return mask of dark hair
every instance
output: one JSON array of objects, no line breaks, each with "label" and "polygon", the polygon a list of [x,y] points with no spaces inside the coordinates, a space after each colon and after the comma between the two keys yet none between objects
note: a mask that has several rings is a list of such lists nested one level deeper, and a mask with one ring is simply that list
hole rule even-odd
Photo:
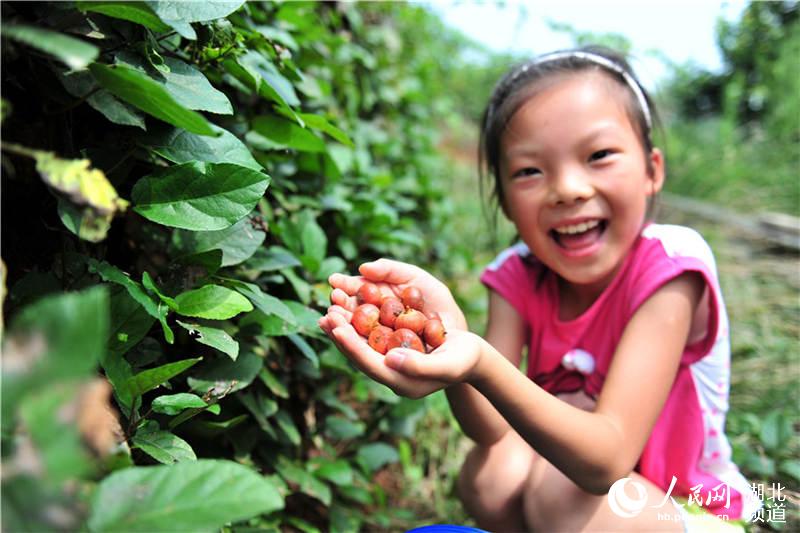
[{"label": "dark hair", "polygon": [[[593,45],[545,55],[520,64],[508,71],[495,87],[482,117],[478,152],[479,179],[481,194],[487,184],[491,186],[490,200],[495,204],[491,219],[493,227],[496,220],[496,215],[502,192],[499,168],[500,160],[500,140],[509,120],[525,101],[531,98],[539,86],[539,82],[552,76],[592,70],[602,72],[625,88],[629,97],[626,105],[632,124],[637,131],[646,154],[650,153],[653,148],[651,136],[652,122],[657,119],[652,100],[636,78],[631,67],[623,55],[609,48]],[[606,66],[586,55],[598,56],[611,65]],[[641,99],[648,108],[642,109]],[[650,166],[648,158],[648,171]]]}]

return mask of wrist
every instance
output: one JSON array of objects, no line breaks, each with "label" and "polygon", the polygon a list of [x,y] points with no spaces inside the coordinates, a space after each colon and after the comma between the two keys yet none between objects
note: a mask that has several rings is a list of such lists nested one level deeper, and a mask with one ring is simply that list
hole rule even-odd
[{"label": "wrist", "polygon": [[484,339],[478,335],[472,334],[477,340],[477,352],[476,362],[469,377],[468,382],[472,385],[477,388],[489,378],[491,368],[492,368],[495,355],[499,355],[495,348]]}]

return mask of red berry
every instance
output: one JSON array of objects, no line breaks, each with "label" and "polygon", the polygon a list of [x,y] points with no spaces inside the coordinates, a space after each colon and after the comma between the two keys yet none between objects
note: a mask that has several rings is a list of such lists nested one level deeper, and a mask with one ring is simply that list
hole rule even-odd
[{"label": "red berry", "polygon": [[370,333],[368,339],[369,345],[376,351],[384,355],[388,350],[388,344],[390,336],[395,332],[391,328],[381,325],[377,325]]},{"label": "red berry", "polygon": [[405,309],[402,303],[398,298],[392,297],[386,297],[380,307],[380,323],[387,327],[394,328],[396,319]]},{"label": "red berry", "polygon": [[425,327],[426,319],[423,313],[415,309],[411,308],[405,310],[397,317],[394,325],[395,329],[399,329],[403,328],[412,330],[416,335],[421,335]]},{"label": "red berry", "polygon": [[424,353],[425,349],[421,339],[412,330],[401,328],[395,331],[389,338],[387,345],[387,351],[398,347],[407,348]]},{"label": "red berry", "polygon": [[361,305],[354,311],[351,322],[353,326],[360,335],[367,337],[373,329],[377,326],[380,313],[379,308],[372,304],[366,303]]},{"label": "red berry", "polygon": [[437,319],[429,319],[426,323],[424,328],[423,335],[426,343],[434,349],[444,343],[446,334],[444,327],[441,321]]},{"label": "red berry", "polygon": [[401,294],[401,300],[406,307],[421,311],[424,306],[424,299],[422,293],[418,288],[410,286],[404,289]]},{"label": "red berry", "polygon": [[365,282],[358,290],[356,295],[357,301],[360,304],[368,303],[377,306],[381,306],[382,295],[378,286],[370,282]]}]

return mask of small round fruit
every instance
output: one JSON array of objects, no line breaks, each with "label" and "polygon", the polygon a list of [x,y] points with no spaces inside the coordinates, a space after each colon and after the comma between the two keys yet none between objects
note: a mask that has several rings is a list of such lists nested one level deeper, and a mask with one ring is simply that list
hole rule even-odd
[{"label": "small round fruit", "polygon": [[412,349],[424,353],[425,349],[421,339],[412,330],[401,328],[394,331],[387,344],[387,351],[399,347]]},{"label": "small round fruit", "polygon": [[361,305],[354,311],[351,322],[353,326],[359,334],[365,337],[368,337],[370,333],[378,324],[378,322],[380,313],[379,308],[372,304],[366,303]]},{"label": "small round fruit", "polygon": [[429,319],[424,326],[423,337],[426,343],[434,349],[444,343],[446,334],[444,327],[441,321],[437,319]]},{"label": "small round fruit", "polygon": [[426,318],[430,320],[431,319],[441,320],[440,316],[436,311],[432,311],[428,310],[429,311],[423,311],[424,314]]},{"label": "small round fruit", "polygon": [[394,325],[395,329],[399,329],[403,328],[412,330],[416,335],[421,335],[424,329],[427,320],[422,312],[412,308],[404,310],[397,318]]},{"label": "small round fruit", "polygon": [[411,286],[404,289],[401,294],[401,300],[406,307],[421,311],[424,306],[424,298],[421,291],[415,287]]},{"label": "small round fruit", "polygon": [[390,336],[395,332],[391,328],[383,325],[377,325],[370,333],[368,339],[368,344],[376,351],[384,355],[388,350],[388,344]]},{"label": "small round fruit", "polygon": [[377,306],[381,306],[382,295],[378,286],[370,282],[365,282],[359,289],[356,294],[357,302],[360,304],[368,303]]},{"label": "small round fruit", "polygon": [[392,297],[386,297],[380,307],[380,323],[387,327],[394,328],[396,319],[405,309],[402,303],[398,298]]}]

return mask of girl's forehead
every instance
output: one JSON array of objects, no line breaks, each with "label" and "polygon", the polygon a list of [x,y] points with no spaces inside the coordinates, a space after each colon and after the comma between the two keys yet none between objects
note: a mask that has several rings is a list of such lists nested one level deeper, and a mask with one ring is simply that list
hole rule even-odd
[{"label": "girl's forehead", "polygon": [[509,117],[502,134],[502,141],[509,141],[519,133],[518,128],[529,122],[575,119],[579,115],[605,116],[606,122],[613,117],[622,127],[635,129],[632,97],[627,89],[610,75],[598,70],[584,70],[577,72],[560,73],[535,81],[520,91],[516,108]]}]

